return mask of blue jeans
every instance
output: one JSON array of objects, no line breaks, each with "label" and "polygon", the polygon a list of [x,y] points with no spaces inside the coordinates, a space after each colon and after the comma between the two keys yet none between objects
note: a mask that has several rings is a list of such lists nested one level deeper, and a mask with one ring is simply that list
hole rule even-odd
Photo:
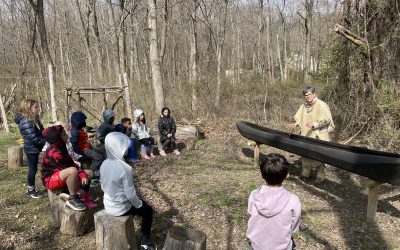
[{"label": "blue jeans", "polygon": [[130,144],[128,151],[128,156],[127,158],[131,160],[135,160],[139,158],[137,157],[136,152],[136,141],[135,139],[131,139]]},{"label": "blue jeans", "polygon": [[37,168],[39,157],[39,153],[30,154],[26,153],[28,164],[28,175],[27,177],[28,185],[33,187],[34,185],[35,187],[35,176],[37,172]]}]

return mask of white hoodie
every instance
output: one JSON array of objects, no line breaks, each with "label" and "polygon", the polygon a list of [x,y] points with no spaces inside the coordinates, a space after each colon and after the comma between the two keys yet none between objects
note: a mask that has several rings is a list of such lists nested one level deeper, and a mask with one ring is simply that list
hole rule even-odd
[{"label": "white hoodie", "polygon": [[292,244],[291,237],[293,233],[297,232],[299,227],[301,210],[301,205],[298,197],[282,187],[272,187],[263,185],[250,193],[248,204],[248,214],[250,215],[246,236],[250,240],[252,248],[255,250],[277,250],[292,249]]},{"label": "white hoodie", "polygon": [[125,153],[128,149],[130,144],[130,138],[119,132],[110,132],[105,139],[105,147],[107,158],[102,164],[100,168],[100,175],[101,187],[104,193],[104,205],[106,213],[116,216],[122,215],[133,207],[138,208],[142,207],[142,202],[137,195],[134,185],[133,178],[133,172],[132,167],[125,163],[123,159]]}]

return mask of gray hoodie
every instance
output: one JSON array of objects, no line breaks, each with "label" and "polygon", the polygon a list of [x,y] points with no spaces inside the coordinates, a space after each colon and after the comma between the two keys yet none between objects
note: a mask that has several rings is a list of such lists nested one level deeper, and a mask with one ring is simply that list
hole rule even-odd
[{"label": "gray hoodie", "polygon": [[105,139],[105,148],[107,155],[107,159],[102,164],[100,168],[100,175],[101,187],[104,193],[104,197],[103,202],[106,213],[116,216],[122,215],[133,207],[138,208],[142,207],[142,202],[137,195],[136,192],[133,179],[133,172],[132,167],[124,162],[123,158],[129,147],[130,143],[129,137],[119,132],[110,132]]},{"label": "gray hoodie", "polygon": [[254,250],[267,250],[292,249],[292,244],[291,237],[293,233],[297,232],[299,227],[301,211],[301,205],[298,197],[282,187],[272,187],[264,185],[251,192],[248,202],[248,208],[249,220],[246,235],[250,240]]}]

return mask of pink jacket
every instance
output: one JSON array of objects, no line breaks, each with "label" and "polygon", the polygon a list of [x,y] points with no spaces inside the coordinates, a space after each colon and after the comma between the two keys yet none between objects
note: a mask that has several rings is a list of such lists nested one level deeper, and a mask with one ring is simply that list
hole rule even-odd
[{"label": "pink jacket", "polygon": [[297,232],[299,228],[301,209],[299,198],[282,187],[272,187],[264,185],[251,192],[248,202],[248,213],[250,217],[248,222],[248,226],[246,234],[247,238],[249,239],[254,250],[277,250],[292,249],[292,244],[291,237],[293,233]]}]

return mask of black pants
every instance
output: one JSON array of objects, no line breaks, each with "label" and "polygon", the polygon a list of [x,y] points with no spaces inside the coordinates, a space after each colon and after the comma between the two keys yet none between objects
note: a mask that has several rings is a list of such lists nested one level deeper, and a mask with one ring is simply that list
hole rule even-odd
[{"label": "black pants", "polygon": [[177,149],[176,148],[176,144],[175,137],[173,136],[169,138],[167,137],[162,138],[160,141],[162,144],[162,149],[164,150],[169,147],[173,150]]},{"label": "black pants", "polygon": [[134,216],[138,215],[142,218],[141,233],[141,244],[148,244],[150,240],[151,224],[152,226],[153,216],[153,210],[151,206],[147,204],[143,199],[142,201],[143,205],[139,208],[135,208],[134,206],[128,211],[124,214],[122,216],[132,215]]},{"label": "black pants", "polygon": [[88,149],[83,152],[85,157],[92,160],[92,163],[90,169],[94,172],[100,171],[99,170],[101,165],[105,158],[105,154],[102,149],[98,149],[93,147],[89,149]]},{"label": "black pants", "polygon": [[37,168],[39,156],[39,153],[30,154],[26,153],[28,165],[29,170],[28,171],[27,181],[29,186],[35,186],[35,176],[37,172]]}]

